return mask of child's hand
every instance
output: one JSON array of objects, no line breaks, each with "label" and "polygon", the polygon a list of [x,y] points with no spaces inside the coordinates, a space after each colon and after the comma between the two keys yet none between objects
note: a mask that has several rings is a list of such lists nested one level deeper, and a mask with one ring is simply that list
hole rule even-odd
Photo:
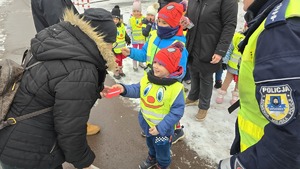
[{"label": "child's hand", "polygon": [[130,55],[130,49],[128,48],[122,48],[121,50],[123,55],[126,56]]},{"label": "child's hand", "polygon": [[120,95],[120,94],[124,92],[124,87],[122,85],[118,84],[112,86],[111,87],[105,86],[102,92],[101,91],[101,96],[102,96],[109,99]]},{"label": "child's hand", "polygon": [[158,130],[157,129],[155,125],[153,128],[152,126],[149,130],[149,133],[154,136],[159,134]]},{"label": "child's hand", "polygon": [[116,88],[120,89],[120,93],[123,93],[124,91],[124,87],[120,84],[116,84],[111,87],[112,88]]}]

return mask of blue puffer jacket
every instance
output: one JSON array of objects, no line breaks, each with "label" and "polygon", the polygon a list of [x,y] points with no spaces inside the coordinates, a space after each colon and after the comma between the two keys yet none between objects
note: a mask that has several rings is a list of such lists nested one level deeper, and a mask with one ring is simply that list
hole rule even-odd
[{"label": "blue puffer jacket", "polygon": [[[150,36],[155,36],[156,36],[154,43],[160,49],[165,48],[171,45],[176,41],[183,42],[181,43],[186,43],[186,39],[185,36],[173,36],[172,38],[168,39],[162,39],[157,36],[155,34],[153,35],[152,33],[156,33],[154,32],[153,31]],[[142,49],[138,49],[132,48],[130,49],[130,53],[129,57],[134,60],[136,60],[140,62],[146,62],[147,58],[147,49],[149,45],[149,43],[148,45],[149,39],[144,45]],[[182,80],[185,75],[186,71],[188,54],[188,52],[185,47],[182,52],[182,56],[179,65],[183,67],[184,72],[183,73],[179,78],[180,82]],[[156,51],[156,52],[157,53],[159,50]],[[152,37],[148,38],[150,39]]]}]

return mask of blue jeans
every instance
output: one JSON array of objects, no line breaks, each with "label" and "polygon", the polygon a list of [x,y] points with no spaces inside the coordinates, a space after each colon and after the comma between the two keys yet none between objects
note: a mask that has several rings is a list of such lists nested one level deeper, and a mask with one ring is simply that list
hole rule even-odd
[{"label": "blue jeans", "polygon": [[222,79],[223,69],[222,68],[220,69],[216,72],[215,73],[215,82],[223,80]]},{"label": "blue jeans", "polygon": [[171,141],[170,136],[161,136],[157,135],[159,136],[154,136],[148,137],[147,136],[146,141],[149,151],[149,156],[152,158],[156,158],[157,161],[160,167],[163,169],[167,168],[170,165],[171,161],[171,157],[170,150],[172,142]]}]

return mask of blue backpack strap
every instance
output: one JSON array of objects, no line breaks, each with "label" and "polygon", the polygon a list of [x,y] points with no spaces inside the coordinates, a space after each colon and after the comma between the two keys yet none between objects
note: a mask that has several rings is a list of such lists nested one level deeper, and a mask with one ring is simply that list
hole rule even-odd
[{"label": "blue backpack strap", "polygon": [[286,22],[286,20],[285,15],[287,7],[290,1],[291,0],[284,0],[280,3],[271,11],[266,19],[265,26],[266,29],[279,25],[287,23]]}]

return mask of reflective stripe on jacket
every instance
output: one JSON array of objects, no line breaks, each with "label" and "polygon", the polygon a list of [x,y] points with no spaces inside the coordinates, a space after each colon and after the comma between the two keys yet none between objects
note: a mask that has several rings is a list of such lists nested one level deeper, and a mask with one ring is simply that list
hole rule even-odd
[{"label": "reflective stripe on jacket", "polygon": [[132,41],[133,43],[137,43],[144,44],[145,42],[145,38],[142,33],[142,21],[144,18],[143,16],[137,19],[136,18],[132,16],[129,21],[130,21],[131,29],[132,29],[131,31]]}]

